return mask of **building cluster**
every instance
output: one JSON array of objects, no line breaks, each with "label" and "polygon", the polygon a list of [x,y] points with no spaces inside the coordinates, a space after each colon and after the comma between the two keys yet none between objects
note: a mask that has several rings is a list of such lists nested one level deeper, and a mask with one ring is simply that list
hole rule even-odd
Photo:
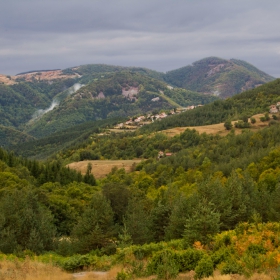
[{"label": "building cluster", "polygon": [[124,123],[117,124],[114,129],[134,129],[141,126],[152,123],[155,121],[163,119],[167,117],[175,114],[179,114],[188,110],[191,110],[197,107],[200,107],[204,105],[196,105],[198,106],[191,105],[193,106],[184,107],[171,110],[167,112],[163,112],[156,114],[152,114],[142,115],[137,117],[131,118],[127,121]]},{"label": "building cluster", "polygon": [[270,106],[270,108],[269,113],[274,114],[279,112],[280,104],[280,102],[277,102],[277,104],[274,104]]}]

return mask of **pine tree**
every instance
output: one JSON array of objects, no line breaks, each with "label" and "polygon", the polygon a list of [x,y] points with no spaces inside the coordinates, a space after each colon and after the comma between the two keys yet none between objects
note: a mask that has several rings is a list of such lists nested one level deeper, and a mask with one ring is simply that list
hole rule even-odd
[{"label": "pine tree", "polygon": [[94,249],[101,248],[107,246],[112,243],[112,239],[115,234],[113,220],[113,212],[110,204],[102,194],[96,194],[92,199],[90,204],[83,214],[80,220],[73,230],[72,235],[75,245],[77,253],[87,253]]},{"label": "pine tree", "polygon": [[135,197],[131,198],[128,204],[127,210],[124,221],[125,221],[127,228],[128,233],[130,234],[134,244],[143,244],[152,241],[151,224],[151,220],[149,212],[145,209],[144,202],[143,200],[140,200]]},{"label": "pine tree", "polygon": [[203,198],[198,204],[194,211],[193,215],[188,217],[186,221],[185,228],[183,236],[184,240],[190,245],[196,241],[200,241],[204,244],[207,244],[211,239],[211,235],[218,233],[220,229],[220,214],[215,211],[213,203],[209,202],[207,199]]}]

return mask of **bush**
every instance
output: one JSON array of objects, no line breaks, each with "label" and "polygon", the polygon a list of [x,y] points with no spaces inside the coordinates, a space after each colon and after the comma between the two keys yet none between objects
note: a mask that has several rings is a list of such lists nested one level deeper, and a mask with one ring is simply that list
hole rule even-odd
[{"label": "bush", "polygon": [[253,117],[251,117],[250,120],[252,124],[255,124],[256,123],[256,119]]},{"label": "bush", "polygon": [[228,120],[224,123],[224,127],[227,129],[225,130],[231,130],[232,126],[232,124],[230,120]]},{"label": "bush", "polygon": [[179,269],[181,272],[194,270],[197,265],[198,265],[199,261],[203,258],[204,254],[202,251],[191,249],[187,249],[189,250],[182,251],[178,253],[178,257],[177,257],[179,264]]},{"label": "bush", "polygon": [[213,263],[210,257],[209,256],[205,256],[207,257],[202,258],[199,262],[195,269],[195,279],[200,279],[204,277],[208,277],[213,275],[214,268]]},{"label": "bush", "polygon": [[159,278],[162,277],[165,279],[171,278],[176,276],[179,272],[190,271],[195,269],[199,262],[205,255],[202,251],[191,249],[180,251],[175,251],[168,249],[166,249],[156,253],[151,259],[147,266],[147,275],[157,274]]},{"label": "bush", "polygon": [[226,262],[222,268],[221,270],[221,274],[241,274],[243,273],[242,268],[242,266],[235,261],[233,260],[229,260],[231,261]]},{"label": "bush", "polygon": [[129,274],[122,270],[122,271],[117,273],[116,280],[127,280],[131,278]]},{"label": "bush", "polygon": [[161,262],[159,262],[156,268],[156,273],[158,277],[158,279],[170,279],[175,278],[178,276],[179,272],[179,265],[176,261],[176,254],[173,254],[173,252],[168,250],[166,250],[161,253]]}]

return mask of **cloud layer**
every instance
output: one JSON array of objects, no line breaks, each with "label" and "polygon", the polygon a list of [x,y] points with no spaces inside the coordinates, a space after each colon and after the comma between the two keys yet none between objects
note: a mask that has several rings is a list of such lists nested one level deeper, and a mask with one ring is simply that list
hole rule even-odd
[{"label": "cloud layer", "polygon": [[39,69],[65,68],[84,64],[97,63],[111,64],[127,66],[142,66],[160,71],[166,71],[187,65],[208,56],[216,56],[228,59],[233,58],[245,60],[271,75],[280,78],[280,38],[278,31],[280,27],[280,2],[275,0],[210,0],[151,0],[147,1],[133,0],[33,0],[12,0],[2,3],[0,13],[0,73],[7,74],[14,74],[24,71]]}]

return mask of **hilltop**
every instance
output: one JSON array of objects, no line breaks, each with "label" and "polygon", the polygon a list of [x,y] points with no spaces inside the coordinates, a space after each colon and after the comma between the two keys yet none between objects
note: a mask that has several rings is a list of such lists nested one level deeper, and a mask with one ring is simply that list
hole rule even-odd
[{"label": "hilltop", "polygon": [[[164,111],[192,106],[204,105],[247,89],[255,87],[274,79],[244,61],[236,60],[226,60],[212,57],[196,62],[191,66],[187,66],[183,68],[168,72],[166,74],[145,68],[137,67],[127,67],[99,64],[89,64],[63,69],[30,71],[13,76],[6,75],[0,75],[0,125],[19,131],[37,138],[42,138],[86,122],[119,117],[136,117],[146,113],[160,113]],[[25,141],[27,138],[20,139],[18,134],[14,138],[13,143]],[[12,143],[2,141],[6,147]]]},{"label": "hilltop", "polygon": [[234,59],[227,60],[215,57],[209,57],[195,62],[191,65],[167,72],[165,76],[166,81],[176,86],[207,94],[213,94],[222,98],[229,97],[241,92],[251,89],[275,79],[272,76],[268,75],[245,61]]}]

